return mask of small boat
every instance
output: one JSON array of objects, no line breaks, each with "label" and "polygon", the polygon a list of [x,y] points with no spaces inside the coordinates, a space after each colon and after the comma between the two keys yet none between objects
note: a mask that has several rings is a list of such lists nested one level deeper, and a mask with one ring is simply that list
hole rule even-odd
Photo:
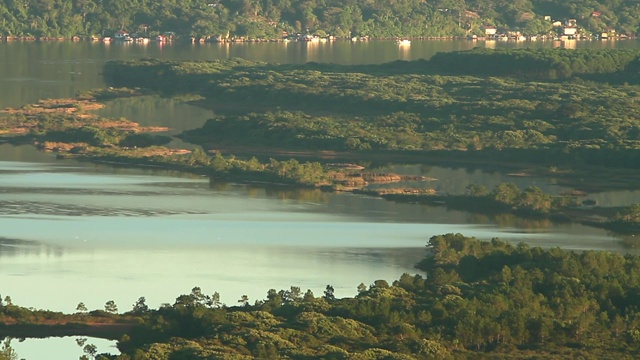
[{"label": "small boat", "polygon": [[403,40],[398,39],[395,43],[401,46],[406,46],[411,45],[411,41],[407,39],[401,39]]}]

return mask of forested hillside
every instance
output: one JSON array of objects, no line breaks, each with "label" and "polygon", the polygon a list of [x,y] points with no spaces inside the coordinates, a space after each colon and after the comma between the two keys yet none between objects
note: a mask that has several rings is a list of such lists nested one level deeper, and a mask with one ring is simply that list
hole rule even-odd
[{"label": "forested hillside", "polygon": [[555,249],[545,250],[521,244],[515,246],[497,239],[485,243],[456,233],[431,237],[428,247],[430,253],[418,266],[428,277],[403,275],[391,284],[381,279],[368,286],[361,283],[354,298],[336,299],[330,285],[320,298],[293,286],[290,290],[269,290],[266,299],[252,305],[243,298],[237,307],[211,306],[213,297],[206,296],[197,288],[190,294],[178,297],[173,305],[143,314],[139,325],[118,347],[126,354],[120,358],[144,359],[151,355],[159,359],[251,358],[416,359],[490,358],[495,359],[637,358],[639,350],[638,283],[639,257],[591,251],[576,253]]},{"label": "forested hillside", "polygon": [[395,1],[335,0],[179,0],[6,0],[0,3],[0,34],[6,36],[80,36],[109,34],[122,29],[132,32],[149,33],[172,31],[184,36],[205,37],[219,35],[276,38],[282,36],[282,31],[323,33],[344,36],[366,35],[375,37],[418,36],[462,36],[473,33],[482,34],[483,26],[489,24],[523,31],[526,35],[548,32],[552,25],[544,16],[559,20],[576,19],[579,26],[590,32],[597,32],[613,26],[621,34],[634,34],[638,31],[640,8],[637,2],[624,0],[520,0],[516,1],[496,0],[438,0],[432,1],[410,0]]},{"label": "forested hillside", "polygon": [[640,315],[639,310],[640,258],[604,252],[588,251],[580,253],[562,251],[558,248],[547,250],[522,244],[514,245],[495,239],[487,243],[455,233],[431,237],[428,246],[429,254],[418,266],[427,276],[403,274],[397,281],[376,280],[368,286],[363,283],[354,288],[355,297],[338,299],[331,284],[319,295],[295,286],[285,290],[268,289],[265,300],[254,301],[243,295],[234,306],[221,304],[219,293],[208,294],[198,287],[157,309],[150,309],[142,296],[128,313],[117,315],[106,303],[104,311],[86,312],[86,308],[73,315],[30,310],[10,304],[0,306],[0,318],[11,325],[0,328],[6,334],[16,334],[25,329],[43,329],[32,325],[54,318],[66,330],[64,323],[78,320],[120,323],[125,333],[118,342],[119,356],[97,355],[95,359],[139,360],[218,359],[398,359],[637,359],[640,352]]}]

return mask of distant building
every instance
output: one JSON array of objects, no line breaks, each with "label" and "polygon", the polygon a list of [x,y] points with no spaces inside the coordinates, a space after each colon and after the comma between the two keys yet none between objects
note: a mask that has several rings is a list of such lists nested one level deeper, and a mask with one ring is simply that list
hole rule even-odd
[{"label": "distant building", "polygon": [[551,16],[547,15],[545,15],[544,18],[545,21],[551,21]]},{"label": "distant building", "polygon": [[495,35],[497,32],[497,28],[494,26],[485,26],[485,35],[488,36],[495,36]]},{"label": "distant building", "polygon": [[561,22],[562,21],[556,20],[552,22],[552,26],[555,27],[559,27],[563,26],[563,23]]},{"label": "distant building", "polygon": [[577,27],[573,26],[568,26],[564,27],[563,35],[570,36],[575,36],[577,33]]},{"label": "distant building", "polygon": [[507,32],[507,36],[511,38],[517,38],[523,35],[522,34],[520,31],[514,30],[510,30],[508,31]]},{"label": "distant building", "polygon": [[123,30],[118,30],[114,35],[114,39],[116,40],[120,40],[127,41],[131,40],[129,33]]},{"label": "distant building", "polygon": [[614,38],[618,35],[616,35],[616,30],[613,28],[609,27],[604,30],[606,31],[601,32],[600,37],[602,39],[607,39]]}]

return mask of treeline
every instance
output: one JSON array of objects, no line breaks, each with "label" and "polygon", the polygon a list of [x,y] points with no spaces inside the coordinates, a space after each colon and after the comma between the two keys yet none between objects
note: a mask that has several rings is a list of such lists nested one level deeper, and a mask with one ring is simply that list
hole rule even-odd
[{"label": "treeline", "polygon": [[[324,358],[345,359],[443,359],[466,358],[518,359],[533,358],[559,359],[570,358],[599,359],[603,358],[634,359],[640,354],[640,257],[595,251],[571,252],[557,248],[546,250],[521,243],[515,245],[496,239],[486,242],[456,234],[433,236],[427,246],[428,255],[417,265],[427,276],[403,274],[397,281],[376,280],[370,286],[363,283],[354,288],[355,297],[337,298],[330,284],[321,295],[293,286],[289,289],[268,290],[265,299],[252,300],[243,294],[235,304],[222,304],[218,292],[209,295],[198,286],[157,309],[148,308],[142,296],[125,314],[117,315],[110,301],[106,303],[104,311],[89,312],[79,303],[77,314],[70,315],[25,309],[7,302],[0,304],[0,318],[7,323],[18,323],[15,329],[24,329],[26,325],[54,321],[64,327],[70,321],[80,324],[102,318],[101,323],[124,321],[118,347],[122,355],[91,354],[101,359],[137,360],[148,359],[211,359],[287,358],[298,359]],[[3,334],[11,335],[12,325],[2,326]]]},{"label": "treeline", "polygon": [[372,1],[356,0],[346,3],[335,0],[322,1],[308,0],[163,0],[150,2],[125,0],[13,0],[0,3],[0,34],[6,36],[67,37],[87,35],[111,35],[115,31],[123,29],[144,35],[172,31],[184,36],[207,37],[216,35],[258,38],[281,38],[282,32],[331,34],[344,37],[357,36],[391,37],[404,36],[463,36],[471,34],[483,35],[486,24],[520,29],[528,35],[550,33],[551,23],[543,18],[548,15],[558,20],[578,19],[579,25],[594,33],[613,27],[623,34],[634,34],[639,30],[640,8],[614,0],[562,1],[523,0],[516,2],[501,0],[440,0],[427,2],[418,0],[396,1]]},{"label": "treeline", "polygon": [[123,96],[136,96],[140,93],[132,93],[124,89],[111,89],[107,91],[94,91],[76,99],[47,100],[17,109],[5,109],[6,114],[0,120],[0,138],[13,143],[33,143],[43,150],[58,152],[60,157],[68,156],[94,161],[115,163],[134,166],[156,166],[208,175],[220,179],[227,179],[239,181],[255,181],[306,186],[316,186],[331,185],[331,174],[319,162],[300,162],[294,159],[280,161],[273,159],[261,162],[254,157],[247,159],[239,159],[232,155],[226,157],[219,153],[211,156],[200,149],[192,151],[178,151],[161,146],[171,140],[170,136],[154,133],[163,129],[142,127],[130,120],[103,118],[88,111],[101,107],[95,100]]},{"label": "treeline", "polygon": [[[139,83],[152,88],[163,88],[162,84],[166,82],[156,78],[158,74],[171,77],[171,82],[177,82],[177,88],[166,87],[166,91],[187,91],[190,83],[198,91],[209,82],[225,79],[230,71],[240,71],[243,77],[261,74],[275,76],[284,71],[305,70],[326,73],[363,73],[383,76],[408,74],[423,75],[465,75],[477,77],[505,77],[533,81],[565,80],[578,78],[611,84],[638,84],[640,68],[640,51],[632,49],[591,49],[535,48],[505,49],[474,48],[470,50],[437,53],[428,60],[400,61],[377,65],[343,65],[310,63],[302,65],[278,65],[248,61],[241,59],[217,60],[205,62],[189,61],[175,62],[146,58],[135,61],[109,61],[104,68],[104,75],[107,80],[125,85],[129,83]],[[124,70],[133,70],[132,74],[121,73]]]},{"label": "treeline", "polygon": [[489,76],[510,76],[523,79],[542,80],[567,79],[576,76],[581,76],[606,75],[605,80],[612,81],[612,75],[627,82],[637,80],[638,70],[640,70],[639,51],[626,49],[606,50],[574,49],[498,49],[476,48],[470,51],[448,52],[441,52],[436,54],[429,60],[428,65],[432,71],[456,75]]},{"label": "treeline", "polygon": [[640,229],[640,204],[634,204],[623,208],[611,218],[609,220],[605,225],[607,227],[614,230],[626,233],[630,233],[633,237]]},{"label": "treeline", "polygon": [[231,155],[226,157],[219,153],[211,157],[200,149],[196,149],[186,154],[162,147],[152,146],[144,148],[89,147],[69,155],[60,154],[61,158],[67,156],[95,162],[102,162],[127,166],[150,166],[205,175],[218,180],[229,180],[247,182],[261,182],[273,184],[284,184],[310,187],[331,186],[331,172],[325,170],[324,166],[318,162],[301,162],[295,159],[281,160],[271,159],[265,162],[260,162],[257,158],[241,159]]},{"label": "treeline", "polygon": [[296,359],[328,358],[337,359],[440,359],[468,358],[523,359],[535,358],[556,359],[574,358],[593,359],[609,358],[634,359],[640,354],[640,257],[595,251],[569,252],[557,248],[546,250],[524,244],[513,245],[499,240],[481,241],[458,234],[432,236],[427,247],[428,254],[418,266],[427,276],[404,274],[392,283],[382,280],[357,286],[355,297],[337,299],[330,284],[321,295],[295,287],[283,290],[269,289],[265,298],[253,301],[244,295],[233,305],[221,304],[218,292],[208,295],[198,287],[157,309],[139,306],[122,315],[137,325],[117,342],[122,355],[98,357],[116,359],[211,359],[287,358]]},{"label": "treeline", "polygon": [[466,194],[449,194],[445,195],[427,194],[412,194],[411,192],[387,193],[378,194],[376,190],[364,190],[356,192],[373,195],[377,195],[389,200],[408,202],[424,202],[428,204],[443,205],[456,209],[461,209],[472,212],[493,213],[512,213],[536,216],[547,216],[553,214],[558,214],[563,210],[580,206],[581,202],[579,196],[565,195],[553,195],[545,193],[536,186],[530,186],[524,189],[520,189],[514,183],[503,183],[496,185],[492,191],[482,185],[471,184],[466,189]]},{"label": "treeline", "polygon": [[[465,6],[448,9],[447,4],[435,4],[412,0],[401,2],[386,1],[376,2],[354,1],[348,4],[335,0],[326,1],[234,0],[165,0],[149,2],[124,0],[83,1],[61,0],[26,0],[0,2],[0,34],[7,36],[64,36],[112,34],[121,29],[144,34],[172,31],[184,36],[207,37],[218,35],[257,38],[280,38],[284,32],[311,32],[346,37],[361,35],[384,37],[409,36],[448,36],[463,35],[467,32],[459,21],[459,13]],[[479,30],[483,23],[475,14],[469,21]]]},{"label": "treeline", "polygon": [[[150,59],[108,62],[104,69],[105,79],[114,86],[145,87],[170,95],[194,92],[205,98],[201,103],[216,109],[217,117],[208,121],[202,128],[182,134],[186,140],[210,146],[237,144],[248,146],[359,151],[363,154],[376,151],[391,152],[447,152],[448,156],[481,160],[502,159],[561,164],[579,164],[636,167],[640,158],[640,104],[637,100],[640,89],[635,83],[638,71],[637,52],[625,50],[566,51],[561,49],[539,50],[522,49],[499,51],[476,50],[445,55],[427,61],[397,62],[379,65],[353,66],[311,64],[297,65],[278,65],[235,60],[173,62]],[[630,84],[621,84],[585,80],[575,75],[623,78]],[[549,77],[568,65],[567,79],[549,81]],[[456,75],[442,75],[444,59],[457,66],[447,68]],[[466,75],[466,67],[483,67],[476,76]],[[501,77],[493,76],[498,69],[505,69]],[[578,64],[583,64],[587,67],[578,71]]]}]

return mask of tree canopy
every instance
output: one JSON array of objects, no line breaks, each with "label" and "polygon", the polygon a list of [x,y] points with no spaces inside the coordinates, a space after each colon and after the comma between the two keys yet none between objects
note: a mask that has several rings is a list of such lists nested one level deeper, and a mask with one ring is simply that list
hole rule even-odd
[{"label": "tree canopy", "polygon": [[[135,324],[118,343],[121,356],[96,355],[102,359],[247,359],[251,358],[418,359],[490,358],[494,359],[569,358],[598,359],[602,358],[633,359],[640,353],[640,257],[597,251],[574,252],[509,243],[496,239],[482,241],[459,234],[446,234],[430,237],[426,257],[417,265],[427,276],[404,274],[391,283],[381,279],[369,285],[354,286],[355,297],[335,298],[330,284],[322,297],[308,291],[303,297],[300,287],[287,290],[268,289],[265,299],[249,303],[245,297],[235,306],[215,305],[212,296],[195,286],[189,294],[178,296],[174,304],[139,312],[135,309],[122,315],[106,314],[109,318]],[[21,308],[15,305],[0,306],[0,318],[22,324],[65,315]]]},{"label": "tree canopy", "polygon": [[579,25],[591,32],[599,32],[612,27],[625,34],[634,34],[639,30],[640,8],[623,1],[607,0],[571,0],[565,1],[521,0],[517,1],[453,0],[422,1],[416,0],[392,1],[375,1],[355,0],[347,2],[332,0],[171,0],[148,1],[134,0],[9,0],[0,3],[0,34],[7,36],[64,36],[112,34],[121,29],[142,34],[172,31],[181,35],[204,37],[227,34],[255,38],[280,38],[283,31],[323,33],[346,37],[364,35],[378,37],[417,36],[463,36],[469,34],[484,34],[484,25],[495,25],[520,30],[530,35],[549,32],[551,24],[544,16],[559,20],[578,19]]},{"label": "tree canopy", "polygon": [[628,50],[569,51],[561,49],[476,50],[435,55],[431,60],[401,61],[378,65],[341,65],[325,64],[281,65],[247,61],[238,59],[210,61],[165,61],[150,59],[108,62],[103,73],[113,86],[144,87],[167,94],[196,93],[210,106],[235,104],[236,113],[219,112],[202,127],[181,134],[186,140],[208,146],[236,145],[254,147],[372,152],[380,151],[445,152],[461,157],[539,162],[549,165],[579,164],[636,167],[640,158],[640,115],[638,76],[639,52]]}]

